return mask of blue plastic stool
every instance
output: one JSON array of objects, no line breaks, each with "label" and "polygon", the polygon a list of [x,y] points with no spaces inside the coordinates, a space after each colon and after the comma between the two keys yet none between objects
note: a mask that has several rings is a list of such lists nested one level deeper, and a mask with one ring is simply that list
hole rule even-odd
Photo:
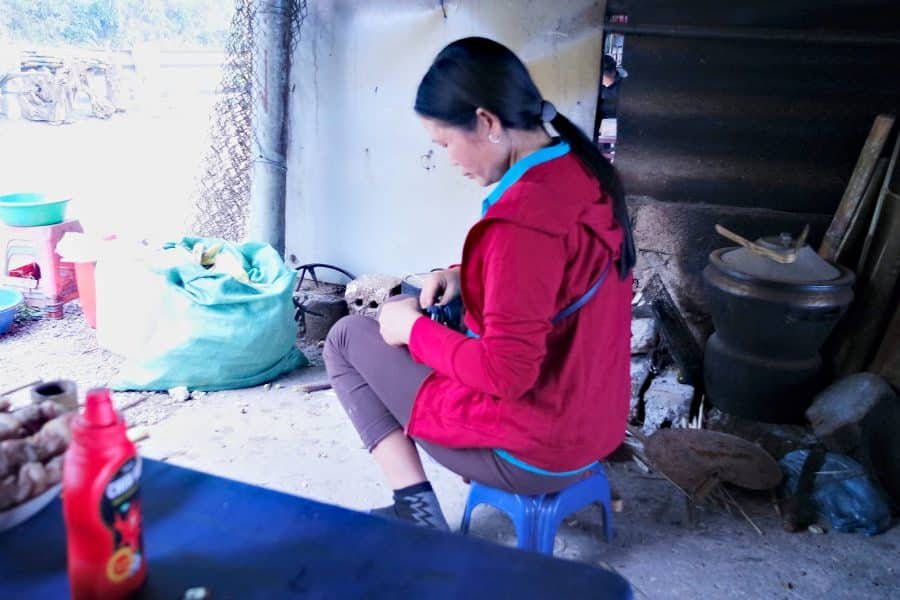
[{"label": "blue plastic stool", "polygon": [[560,523],[569,515],[593,503],[602,505],[604,536],[608,542],[613,538],[610,484],[599,461],[592,469],[592,475],[556,493],[535,496],[521,495],[494,489],[473,480],[460,527],[460,533],[467,534],[473,509],[480,504],[488,504],[503,511],[512,519],[517,535],[517,547],[552,555],[555,536]]}]

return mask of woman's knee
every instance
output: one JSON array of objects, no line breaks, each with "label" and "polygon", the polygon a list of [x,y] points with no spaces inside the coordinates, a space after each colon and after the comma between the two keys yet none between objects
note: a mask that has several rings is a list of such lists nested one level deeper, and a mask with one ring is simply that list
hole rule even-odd
[{"label": "woman's knee", "polygon": [[342,318],[335,323],[330,330],[327,336],[323,350],[323,359],[327,367],[336,364],[336,361],[341,360],[353,337],[357,331],[364,327],[371,327],[373,322],[370,318],[359,315],[349,315]]}]

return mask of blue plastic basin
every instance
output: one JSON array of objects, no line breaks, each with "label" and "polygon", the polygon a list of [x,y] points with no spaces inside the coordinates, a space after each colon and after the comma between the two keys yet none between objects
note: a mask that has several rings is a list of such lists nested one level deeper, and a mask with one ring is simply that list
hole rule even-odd
[{"label": "blue plastic basin", "polygon": [[10,226],[26,227],[51,225],[61,223],[65,218],[66,209],[70,199],[49,199],[42,193],[17,193],[0,196],[0,220]]},{"label": "blue plastic basin", "polygon": [[23,295],[18,291],[6,289],[0,289],[0,335],[6,333],[11,326],[16,315],[18,307],[24,300]]}]

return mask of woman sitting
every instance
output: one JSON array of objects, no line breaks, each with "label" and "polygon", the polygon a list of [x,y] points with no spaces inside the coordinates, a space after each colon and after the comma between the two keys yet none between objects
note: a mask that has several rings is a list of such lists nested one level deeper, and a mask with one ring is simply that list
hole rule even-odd
[{"label": "woman sitting", "polygon": [[[434,142],[445,149],[454,165],[483,186],[498,184],[482,203],[483,217],[468,231],[460,265],[433,274],[418,298],[404,297],[384,305],[377,321],[354,315],[338,322],[329,335],[323,356],[337,396],[394,492],[394,504],[371,512],[440,529],[449,529],[417,452],[416,443],[442,465],[466,479],[520,494],[553,493],[575,482],[619,445],[624,437],[629,400],[631,292],[635,252],[622,186],[614,169],[585,134],[541,95],[523,63],[505,46],[484,38],[465,38],[451,44],[439,53],[418,87],[415,110]],[[465,309],[465,334],[423,316],[422,310],[437,302],[446,304],[461,296]],[[560,137],[549,136],[547,122]]]}]

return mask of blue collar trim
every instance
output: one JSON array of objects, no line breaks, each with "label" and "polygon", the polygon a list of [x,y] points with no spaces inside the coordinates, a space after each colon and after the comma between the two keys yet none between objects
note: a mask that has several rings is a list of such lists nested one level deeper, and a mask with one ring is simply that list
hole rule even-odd
[{"label": "blue collar trim", "polygon": [[531,168],[538,165],[563,156],[570,151],[570,145],[564,141],[556,144],[543,148],[517,161],[504,175],[489,196],[482,201],[482,217],[486,214],[490,207],[499,201],[505,191],[518,180]]}]

